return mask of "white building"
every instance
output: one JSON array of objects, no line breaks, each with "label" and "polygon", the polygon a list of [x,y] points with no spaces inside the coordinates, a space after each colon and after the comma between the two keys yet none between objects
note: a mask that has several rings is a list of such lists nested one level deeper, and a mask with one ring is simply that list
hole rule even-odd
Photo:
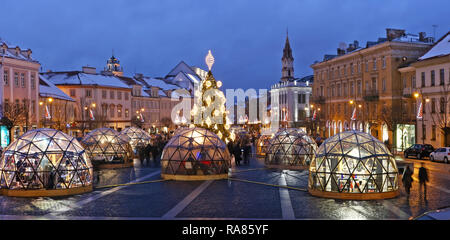
[{"label": "white building", "polygon": [[417,143],[432,144],[435,148],[440,147],[450,147],[450,31],[434,44],[432,48],[415,62],[410,65],[415,69],[416,90],[418,94],[417,101],[417,107],[422,101],[423,107],[423,118],[417,120]]},{"label": "white building", "polygon": [[293,62],[294,60],[288,37],[286,37],[285,46],[283,50],[282,65],[282,76],[280,82],[271,86],[270,94],[271,96],[271,116],[277,111],[279,118],[280,126],[287,127],[306,127],[307,120],[311,117],[311,112],[309,101],[312,91],[311,85],[313,80],[313,75],[295,79],[294,74]]}]

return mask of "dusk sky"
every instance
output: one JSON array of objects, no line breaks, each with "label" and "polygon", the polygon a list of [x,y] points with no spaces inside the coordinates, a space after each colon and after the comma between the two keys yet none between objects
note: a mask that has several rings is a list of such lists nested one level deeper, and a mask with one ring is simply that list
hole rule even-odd
[{"label": "dusk sky", "polygon": [[450,0],[436,1],[316,1],[293,0],[289,1],[204,0],[90,1],[46,1],[35,1],[1,0],[0,37],[9,43],[32,49],[34,58],[41,63],[43,70],[63,71],[80,70],[83,65],[95,66],[98,71],[103,69],[114,48],[115,57],[120,60],[126,75],[132,75],[136,72],[155,77],[163,77],[180,61],[206,69],[204,58],[210,48],[216,60],[212,70],[216,79],[222,80],[225,88],[269,88],[281,78],[281,60],[287,27],[294,58],[295,78],[312,74],[311,64],[317,60],[322,60],[324,54],[335,54],[340,41],[348,43],[357,39],[362,47],[369,41],[375,41],[379,37],[385,37],[385,28],[405,29],[409,33],[427,32],[427,36],[433,36],[433,24],[437,24],[436,33],[437,39],[450,30]]}]

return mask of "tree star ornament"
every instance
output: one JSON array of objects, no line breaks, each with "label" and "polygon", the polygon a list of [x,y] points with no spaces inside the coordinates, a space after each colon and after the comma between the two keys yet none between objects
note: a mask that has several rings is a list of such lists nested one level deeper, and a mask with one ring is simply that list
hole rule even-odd
[{"label": "tree star ornament", "polygon": [[211,52],[211,50],[209,50],[209,51],[206,57],[205,56],[205,61],[208,67],[209,71],[211,71],[212,66],[214,63],[214,58]]}]

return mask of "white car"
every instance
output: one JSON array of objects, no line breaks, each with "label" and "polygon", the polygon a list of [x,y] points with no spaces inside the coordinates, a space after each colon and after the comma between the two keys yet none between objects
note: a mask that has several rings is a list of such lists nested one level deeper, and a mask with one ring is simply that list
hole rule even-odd
[{"label": "white car", "polygon": [[439,148],[434,151],[431,153],[430,154],[430,160],[433,161],[442,161],[446,163],[449,163],[450,155],[450,147],[445,147],[443,148]]}]

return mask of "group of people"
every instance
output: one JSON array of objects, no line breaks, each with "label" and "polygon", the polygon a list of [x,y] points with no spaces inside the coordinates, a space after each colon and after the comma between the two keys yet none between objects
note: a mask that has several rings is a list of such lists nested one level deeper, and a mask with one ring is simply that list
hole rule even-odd
[{"label": "group of people", "polygon": [[137,154],[141,164],[142,165],[144,164],[144,160],[146,160],[148,165],[150,164],[150,160],[152,159],[154,164],[157,164],[158,159],[159,159],[165,145],[166,145],[167,141],[165,138],[156,138],[146,145],[138,145],[136,148],[136,154]]},{"label": "group of people", "polygon": [[[421,163],[421,168],[420,166],[418,174],[419,184],[419,190],[420,194],[423,187],[423,196],[426,201],[426,192],[427,194],[426,184],[429,180],[428,178],[428,174],[427,170],[424,166],[424,163]],[[402,181],[404,187],[407,194],[407,198],[409,199],[410,194],[410,190],[412,186],[413,178],[412,179],[413,171],[409,167],[408,165],[403,174]]]},{"label": "group of people", "polygon": [[250,161],[250,155],[252,151],[252,144],[254,143],[254,139],[249,137],[250,136],[244,136],[240,138],[237,138],[234,142],[232,141],[231,140],[228,144],[228,149],[231,155],[234,156],[236,166],[241,166],[241,161],[243,160],[245,165],[249,165]]}]

